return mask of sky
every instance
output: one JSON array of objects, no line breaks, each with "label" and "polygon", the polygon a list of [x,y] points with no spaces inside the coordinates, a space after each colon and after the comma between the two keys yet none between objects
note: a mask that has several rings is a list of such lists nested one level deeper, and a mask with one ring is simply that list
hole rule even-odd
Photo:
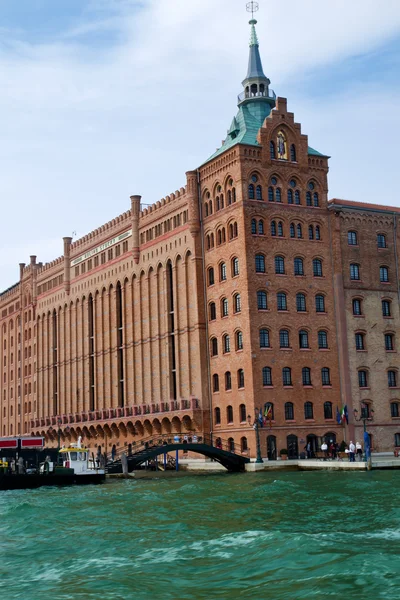
[{"label": "sky", "polygon": [[[186,184],[185,172],[196,168],[221,145],[237,108],[236,98],[247,70],[249,29],[245,0],[17,0],[0,0],[0,291],[19,281],[19,262],[29,263],[29,255],[37,255],[37,261],[48,262],[63,254],[62,236],[80,237],[130,208],[129,195],[140,194],[144,204],[151,204]],[[395,180],[400,132],[400,0],[279,0],[259,0],[257,31],[264,70],[278,96],[288,97],[288,107],[309,137],[309,145],[330,156],[329,197],[400,206]]]}]

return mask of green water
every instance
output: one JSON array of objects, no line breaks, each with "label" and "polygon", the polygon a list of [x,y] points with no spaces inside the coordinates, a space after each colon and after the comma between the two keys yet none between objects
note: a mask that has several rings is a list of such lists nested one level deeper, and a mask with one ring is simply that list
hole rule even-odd
[{"label": "green water", "polygon": [[395,471],[370,473],[300,472],[189,476],[182,478],[129,481],[113,480],[102,486],[0,492],[0,599],[136,599],[190,600],[203,599],[288,599],[292,600],[332,598],[349,600],[400,599],[400,475]]}]

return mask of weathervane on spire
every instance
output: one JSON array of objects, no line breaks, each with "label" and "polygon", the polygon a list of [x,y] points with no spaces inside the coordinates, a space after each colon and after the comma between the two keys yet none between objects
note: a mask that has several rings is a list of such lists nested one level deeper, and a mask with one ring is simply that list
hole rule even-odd
[{"label": "weathervane on spire", "polygon": [[258,11],[259,9],[259,4],[256,2],[252,0],[246,4],[246,8],[247,12],[251,12],[252,16],[252,20],[254,20],[254,13]]}]

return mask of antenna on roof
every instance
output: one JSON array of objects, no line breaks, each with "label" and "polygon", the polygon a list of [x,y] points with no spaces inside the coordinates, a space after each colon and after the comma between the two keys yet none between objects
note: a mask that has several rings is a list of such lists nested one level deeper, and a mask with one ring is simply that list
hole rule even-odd
[{"label": "antenna on roof", "polygon": [[246,8],[247,12],[251,12],[252,14],[252,21],[254,18],[254,13],[258,11],[259,9],[259,4],[256,2],[252,0],[246,4]]}]

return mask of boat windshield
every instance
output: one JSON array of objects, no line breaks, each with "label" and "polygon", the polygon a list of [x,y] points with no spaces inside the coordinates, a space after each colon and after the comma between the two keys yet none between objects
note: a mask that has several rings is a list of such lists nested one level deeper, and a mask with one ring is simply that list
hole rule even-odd
[{"label": "boat windshield", "polygon": [[70,452],[70,460],[73,461],[85,461],[86,459],[86,452],[77,452],[73,451],[75,452]]}]

